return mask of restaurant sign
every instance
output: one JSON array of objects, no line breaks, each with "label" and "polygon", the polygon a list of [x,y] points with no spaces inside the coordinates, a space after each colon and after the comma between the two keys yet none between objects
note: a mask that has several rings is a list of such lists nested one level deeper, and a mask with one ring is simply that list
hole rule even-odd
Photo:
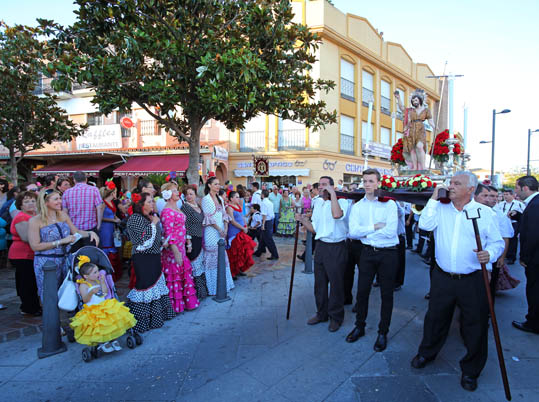
[{"label": "restaurant sign", "polygon": [[77,137],[76,138],[77,150],[86,150],[109,149],[117,149],[122,148],[121,128],[120,124],[113,124],[111,125],[101,125],[89,126],[85,133]]}]

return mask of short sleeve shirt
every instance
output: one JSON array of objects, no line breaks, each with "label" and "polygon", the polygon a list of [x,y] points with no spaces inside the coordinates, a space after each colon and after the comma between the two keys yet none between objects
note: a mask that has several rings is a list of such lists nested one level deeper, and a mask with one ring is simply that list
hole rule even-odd
[{"label": "short sleeve shirt", "polygon": [[97,207],[103,203],[103,201],[97,188],[93,186],[83,183],[78,183],[73,187],[67,190],[66,190],[62,198],[62,206],[65,212],[67,212],[75,227],[80,230],[89,230],[95,228],[97,225]]}]

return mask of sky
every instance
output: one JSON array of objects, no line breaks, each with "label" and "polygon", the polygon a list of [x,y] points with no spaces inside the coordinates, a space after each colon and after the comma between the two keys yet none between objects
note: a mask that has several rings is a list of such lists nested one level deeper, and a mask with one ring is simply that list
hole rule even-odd
[{"label": "sky", "polygon": [[[505,171],[526,166],[528,129],[539,129],[539,79],[537,75],[539,68],[539,0],[517,0],[510,2],[503,0],[401,1],[333,0],[334,5],[341,11],[367,18],[372,25],[384,34],[384,40],[402,44],[414,61],[428,64],[435,74],[442,74],[447,61],[446,73],[461,74],[465,77],[455,79],[454,130],[463,132],[463,109],[465,104],[468,109],[468,141],[467,152],[471,154],[470,167],[490,169],[491,159],[491,144],[478,144],[482,140],[490,141],[492,136],[492,110],[510,109],[512,113],[496,115],[495,169]],[[16,23],[34,25],[36,18],[52,19],[64,25],[73,23],[76,17],[72,0],[20,0],[16,1],[0,0],[0,19],[11,25]],[[532,134],[531,153],[532,167],[539,168],[539,133]]]}]

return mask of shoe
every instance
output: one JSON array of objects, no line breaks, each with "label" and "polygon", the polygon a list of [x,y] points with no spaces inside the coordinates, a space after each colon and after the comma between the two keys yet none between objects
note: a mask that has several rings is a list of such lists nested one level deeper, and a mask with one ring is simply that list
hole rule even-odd
[{"label": "shoe", "polygon": [[110,353],[114,351],[114,349],[111,345],[109,341],[98,346],[98,349],[104,352],[105,353]]},{"label": "shoe", "polygon": [[268,260],[278,260],[279,257],[271,256],[266,259]]},{"label": "shoe", "polygon": [[411,249],[409,250],[413,249],[413,246],[412,245],[408,246],[407,245],[406,249]]},{"label": "shoe", "polygon": [[534,328],[530,327],[527,321],[521,322],[516,321],[512,321],[512,323],[513,327],[514,327],[525,332],[539,334],[539,330],[535,330]]},{"label": "shoe", "polygon": [[415,356],[411,362],[411,365],[413,368],[420,369],[424,368],[427,364],[433,360],[435,360],[431,358],[427,358],[422,356],[418,354],[418,355]]},{"label": "shoe", "polygon": [[31,315],[35,317],[39,317],[42,316],[42,310],[36,311],[38,312],[31,313],[25,312],[21,310],[20,309],[20,314],[23,315]]},{"label": "shoe", "polygon": [[376,341],[374,345],[374,350],[377,352],[381,352],[386,349],[387,345],[387,335],[385,334],[379,334]]},{"label": "shoe", "polygon": [[380,286],[378,282],[376,281],[371,285],[374,287],[379,287]]},{"label": "shoe", "polygon": [[335,332],[341,327],[341,323],[338,322],[332,319],[331,318],[329,324],[328,328],[329,332]]},{"label": "shoe", "polygon": [[252,256],[260,257],[262,253],[256,252],[252,254],[254,255]]},{"label": "shoe", "polygon": [[430,299],[430,292],[428,293],[423,297],[428,300]]},{"label": "shoe", "polygon": [[412,249],[412,252],[420,254],[422,252],[420,250],[416,249]]},{"label": "shoe", "polygon": [[297,258],[302,261],[304,262],[305,261],[305,257],[302,255],[297,255]]},{"label": "shoe", "polygon": [[345,299],[344,304],[345,305],[351,305],[353,303],[353,299]]},{"label": "shoe", "polygon": [[117,340],[113,341],[111,345],[112,345],[112,346],[115,351],[119,351],[123,349],[122,348]]},{"label": "shoe", "polygon": [[349,343],[353,343],[357,341],[359,338],[364,336],[365,334],[365,330],[364,328],[360,328],[356,326],[347,336],[345,340]]},{"label": "shoe", "polygon": [[469,376],[462,374],[461,379],[461,384],[462,388],[468,391],[472,392],[476,390],[477,388],[477,379],[471,376]]},{"label": "shoe", "polygon": [[238,275],[239,276],[246,276],[248,275],[243,272],[239,272]]},{"label": "shoe", "polygon": [[395,287],[394,290],[395,291],[399,291],[403,288],[401,287],[403,286],[399,285]]},{"label": "shoe", "polygon": [[316,313],[314,316],[310,318],[307,322],[308,325],[314,325],[318,324],[322,322],[327,322],[328,320],[328,318],[324,319],[319,318],[319,317]]}]

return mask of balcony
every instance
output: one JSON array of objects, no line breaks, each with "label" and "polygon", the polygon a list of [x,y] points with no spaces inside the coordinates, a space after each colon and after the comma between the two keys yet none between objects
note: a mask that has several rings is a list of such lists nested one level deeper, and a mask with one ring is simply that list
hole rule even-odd
[{"label": "balcony", "polygon": [[348,100],[353,101],[355,101],[354,95],[354,91],[355,83],[346,79],[341,77],[341,97]]},{"label": "balcony", "polygon": [[285,130],[279,130],[278,135],[278,150],[305,150],[306,146],[306,136],[305,129],[289,129]]},{"label": "balcony", "polygon": [[374,92],[371,90],[367,88],[363,87],[362,90],[362,102],[363,106],[368,106],[369,101],[374,103]]},{"label": "balcony", "polygon": [[240,131],[240,152],[254,152],[265,151],[265,133],[264,129],[259,131]]},{"label": "balcony", "polygon": [[157,122],[156,120],[141,120],[140,123],[140,135],[143,136],[160,136],[161,134],[161,128]]},{"label": "balcony", "polygon": [[354,153],[354,137],[341,133],[340,138],[340,149],[341,153],[349,154],[353,155]]},{"label": "balcony", "polygon": [[[34,95],[53,94],[57,95],[61,99],[66,99],[72,97],[72,91],[79,91],[77,92],[91,87],[87,84],[83,83],[84,84],[73,83],[72,86],[71,91],[65,91],[57,92],[52,88],[51,84],[54,78],[50,78],[42,76],[40,79],[33,92]],[[82,91],[85,93],[88,91]]]},{"label": "balcony", "polygon": [[391,102],[389,98],[382,96],[381,97],[381,111],[383,114],[390,115],[391,113],[390,109],[391,107]]}]

